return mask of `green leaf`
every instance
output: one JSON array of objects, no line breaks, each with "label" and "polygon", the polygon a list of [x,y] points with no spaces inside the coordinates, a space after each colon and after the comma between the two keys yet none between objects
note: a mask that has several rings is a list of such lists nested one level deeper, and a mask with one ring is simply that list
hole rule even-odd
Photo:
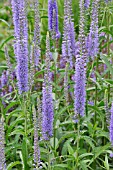
[{"label": "green leaf", "polygon": [[10,136],[15,135],[20,134],[18,135],[23,135],[24,137],[24,131],[21,129],[16,129],[12,132],[10,132],[12,133],[8,135]]},{"label": "green leaf", "polygon": [[106,168],[106,170],[110,170],[109,167],[108,158],[106,153],[104,164],[104,165]]},{"label": "green leaf", "polygon": [[81,160],[80,165],[82,169],[83,170],[88,170],[86,163],[83,161],[82,162]]},{"label": "green leaf", "polygon": [[27,162],[28,158],[28,154],[27,145],[27,141],[26,140],[28,139],[24,138],[22,144],[22,156],[24,165],[24,169],[26,170],[29,169]]},{"label": "green leaf", "polygon": [[[59,139],[55,138],[55,149],[59,148],[58,147],[58,140]],[[50,141],[51,146],[54,148],[54,138],[51,138]]]},{"label": "green leaf", "polygon": [[7,104],[9,105],[5,108],[4,113],[5,115],[7,113],[9,109],[10,109],[16,105],[18,105],[20,103],[16,101],[15,102],[13,101],[11,102],[9,103],[11,104]]},{"label": "green leaf", "polygon": [[53,52],[55,53],[51,53],[53,54],[53,58],[55,63],[57,62],[58,54],[58,52]]},{"label": "green leaf", "polygon": [[13,170],[11,169],[17,165],[21,164],[21,162],[17,161],[13,162],[12,162],[7,166],[7,170]]},{"label": "green leaf", "polygon": [[9,23],[3,19],[0,18],[0,22],[1,21],[7,25],[9,27],[10,27]]},{"label": "green leaf", "polygon": [[9,41],[15,37],[13,36],[8,37],[5,41],[4,39],[3,43],[0,45],[0,49],[2,49],[3,46]]},{"label": "green leaf", "polygon": [[103,59],[109,70],[112,75],[113,75],[113,68],[111,64],[108,60],[106,55],[102,54],[101,55],[102,60]]},{"label": "green leaf", "polygon": [[69,143],[67,144],[69,155],[73,155],[74,153],[74,151],[70,144]]},{"label": "green leaf", "polygon": [[63,168],[68,168],[68,165],[66,164],[57,164],[55,165],[53,166],[55,167],[62,168],[65,169]]},{"label": "green leaf", "polygon": [[81,155],[80,154],[79,159],[82,159],[88,156],[93,156],[95,154],[91,153],[85,153]]},{"label": "green leaf", "polygon": [[86,142],[87,143],[92,147],[93,150],[95,147],[94,143],[95,141],[91,138],[88,136],[81,136],[81,139],[84,139]]}]

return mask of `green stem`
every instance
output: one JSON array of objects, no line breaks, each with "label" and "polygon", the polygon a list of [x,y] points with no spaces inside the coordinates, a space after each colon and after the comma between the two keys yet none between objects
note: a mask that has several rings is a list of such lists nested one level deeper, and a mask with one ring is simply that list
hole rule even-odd
[{"label": "green stem", "polygon": [[80,116],[78,117],[78,121],[77,134],[77,146],[76,159],[76,167],[77,169],[75,170],[79,170],[79,150],[80,136]]},{"label": "green stem", "polygon": [[25,121],[24,128],[24,136],[23,143],[23,147],[25,147],[24,153],[25,152],[24,154],[23,152],[24,158],[24,170],[28,170],[29,168],[27,163],[28,157],[27,143],[27,116],[26,105],[26,101],[25,103],[26,99],[27,96],[23,94],[22,99],[23,99],[22,110],[24,114]]},{"label": "green stem", "polygon": [[50,159],[50,154],[49,147],[49,143],[47,143],[48,151],[48,170],[51,170]]},{"label": "green stem", "polygon": [[[98,94],[98,88],[96,83],[95,87],[95,106],[97,106]],[[97,57],[96,64],[96,72],[98,72],[98,65],[99,57]],[[94,126],[96,122],[96,114],[97,114],[95,110],[94,122]],[[96,81],[97,83],[97,74],[96,76]]]}]

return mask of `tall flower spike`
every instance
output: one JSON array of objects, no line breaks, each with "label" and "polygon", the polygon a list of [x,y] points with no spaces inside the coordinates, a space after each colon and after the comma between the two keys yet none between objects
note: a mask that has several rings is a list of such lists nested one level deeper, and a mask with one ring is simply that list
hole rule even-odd
[{"label": "tall flower spike", "polygon": [[48,0],[48,23],[49,31],[53,34],[51,35],[56,35],[51,38],[55,39],[56,37],[56,39],[60,38],[59,26],[58,21],[58,8],[56,0]]},{"label": "tall flower spike", "polygon": [[79,115],[84,116],[85,110],[86,94],[86,88],[85,90],[86,82],[86,62],[87,58],[86,58],[85,41],[85,36],[84,27],[85,23],[84,18],[84,0],[80,0],[80,21],[79,26],[80,24],[79,31],[79,53],[76,57],[76,61],[75,70],[76,68],[75,75],[75,84],[74,91],[75,99],[74,103],[75,111],[75,119],[79,119],[78,118]]},{"label": "tall flower spike", "polygon": [[70,67],[72,70],[73,66],[73,56],[75,56],[75,38],[74,23],[72,20],[71,15],[72,17],[72,9],[71,2],[72,4],[71,0],[70,1],[66,0],[64,2],[64,27],[63,34],[62,49],[62,57],[60,62],[61,66],[61,67],[65,67],[65,63],[68,62],[70,63]]},{"label": "tall flower spike", "polygon": [[41,53],[40,44],[40,21],[39,8],[39,4],[38,0],[34,0],[34,6],[35,18],[34,33],[34,61],[36,68],[36,70],[38,66]]},{"label": "tall flower spike", "polygon": [[39,145],[38,134],[37,121],[36,110],[33,106],[33,116],[34,130],[34,159],[35,167],[37,170],[40,166],[40,152]]},{"label": "tall flower spike", "polygon": [[111,108],[111,113],[110,126],[110,141],[113,147],[113,102]]},{"label": "tall flower spike", "polygon": [[42,92],[42,136],[44,140],[49,140],[49,139],[53,134],[53,121],[54,111],[53,107],[52,90],[51,80],[50,73],[50,45],[49,36],[47,33],[46,42],[46,62],[45,60],[46,65],[45,69],[44,80]]},{"label": "tall flower spike", "polygon": [[93,2],[92,5],[92,16],[91,21],[90,30],[89,34],[87,38],[87,44],[86,42],[88,57],[90,57],[91,59],[95,59],[93,58],[98,54],[99,48],[99,42],[98,27],[98,14],[99,0],[97,0]]},{"label": "tall flower spike", "polygon": [[5,160],[5,149],[4,145],[5,141],[4,136],[5,135],[4,132],[4,122],[2,118],[0,120],[0,170],[5,170],[6,169]]},{"label": "tall flower spike", "polygon": [[19,92],[20,93],[28,91],[28,34],[27,19],[25,9],[25,1],[23,0],[12,0],[12,4],[13,16],[14,27],[15,33],[14,32],[15,38],[15,46],[14,50],[17,62],[17,77]]}]

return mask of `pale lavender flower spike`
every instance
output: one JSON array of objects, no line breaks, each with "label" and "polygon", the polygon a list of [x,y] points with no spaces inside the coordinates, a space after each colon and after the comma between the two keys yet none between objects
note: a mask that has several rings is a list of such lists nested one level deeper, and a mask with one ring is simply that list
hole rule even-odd
[{"label": "pale lavender flower spike", "polygon": [[65,67],[66,62],[69,62],[70,63],[70,67],[72,70],[73,66],[73,58],[75,55],[76,48],[75,43],[75,38],[74,23],[72,20],[71,16],[72,16],[71,6],[72,4],[71,0],[70,1],[66,0],[64,2],[64,28],[63,33],[62,48],[62,57],[60,62],[61,66],[61,67]]},{"label": "pale lavender flower spike", "polygon": [[75,99],[74,104],[75,112],[75,116],[74,118],[76,123],[76,119],[77,120],[79,115],[82,116],[84,116],[85,112],[86,95],[86,59],[87,61],[86,53],[85,44],[85,40],[84,23],[85,25],[84,16],[84,1],[82,0],[80,2],[80,21],[79,26],[80,24],[79,33],[79,44],[80,42],[79,49],[79,53],[76,57],[75,72],[75,84],[74,91]]},{"label": "pale lavender flower spike", "polygon": [[90,29],[89,35],[88,35],[86,44],[87,52],[88,57],[89,57],[93,60],[96,55],[98,54],[99,50],[99,35],[98,31],[99,33],[98,28],[98,12],[99,2],[100,1],[96,0],[92,3],[92,15]]},{"label": "pale lavender flower spike", "polygon": [[44,140],[49,140],[49,139],[53,134],[53,123],[54,111],[53,107],[52,90],[51,80],[50,69],[50,45],[49,36],[47,33],[46,44],[46,60],[45,62],[46,64],[44,78],[42,93],[42,135]]}]

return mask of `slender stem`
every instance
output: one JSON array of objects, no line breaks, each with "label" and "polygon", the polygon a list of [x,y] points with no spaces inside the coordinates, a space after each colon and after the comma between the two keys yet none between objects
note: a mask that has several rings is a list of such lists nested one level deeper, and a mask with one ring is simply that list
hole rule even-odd
[{"label": "slender stem", "polygon": [[[96,83],[95,87],[95,106],[97,106],[98,94],[98,88]],[[96,72],[98,72],[98,63],[99,57],[97,57],[96,64]],[[96,122],[96,116],[97,114],[95,110],[94,122],[94,126]],[[96,81],[97,83],[97,74],[96,76]]]},{"label": "slender stem", "polygon": [[25,161],[24,164],[25,162],[24,169],[24,170],[28,170],[27,159],[27,118],[26,105],[26,101],[25,103],[26,99],[26,95],[24,93],[22,97],[23,101],[22,108],[24,115],[25,120],[24,129],[25,133],[24,134],[24,139],[22,140],[25,140]]},{"label": "slender stem", "polygon": [[78,117],[78,121],[77,134],[77,146],[76,159],[76,166],[77,170],[79,170],[79,164],[78,166],[79,162],[79,149],[80,135],[80,114]]},{"label": "slender stem", "polygon": [[51,170],[50,159],[50,155],[49,146],[49,142],[47,143],[48,151],[48,170]]}]

